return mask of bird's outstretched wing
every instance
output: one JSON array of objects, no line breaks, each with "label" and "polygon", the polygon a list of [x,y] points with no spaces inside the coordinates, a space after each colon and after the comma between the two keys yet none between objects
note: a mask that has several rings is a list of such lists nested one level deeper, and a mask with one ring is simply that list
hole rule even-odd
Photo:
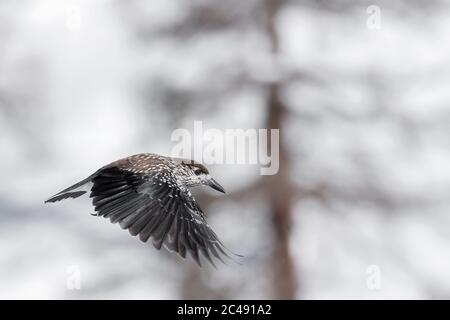
[{"label": "bird's outstretched wing", "polygon": [[203,255],[214,267],[214,258],[224,262],[223,256],[229,257],[225,248],[207,222],[202,211],[188,190],[180,188],[170,173],[147,174],[118,167],[107,167],[100,170],[92,180],[93,184],[90,195],[97,215],[107,218],[113,223],[119,223],[123,229],[128,229],[131,235],[138,236],[141,241],[146,242],[151,238],[155,248],[160,249],[163,245],[168,249],[176,252],[184,259],[188,252],[200,267],[201,265],[199,254]]}]

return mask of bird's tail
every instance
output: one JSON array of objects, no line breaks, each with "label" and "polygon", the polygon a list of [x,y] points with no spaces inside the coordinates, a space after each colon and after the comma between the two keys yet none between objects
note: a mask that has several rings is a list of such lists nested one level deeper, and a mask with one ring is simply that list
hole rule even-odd
[{"label": "bird's tail", "polygon": [[89,183],[93,180],[91,179],[96,175],[94,174],[83,180],[64,190],[49,198],[49,199],[44,202],[47,203],[52,203],[66,199],[71,198],[77,198],[81,196],[87,192],[84,187]]}]

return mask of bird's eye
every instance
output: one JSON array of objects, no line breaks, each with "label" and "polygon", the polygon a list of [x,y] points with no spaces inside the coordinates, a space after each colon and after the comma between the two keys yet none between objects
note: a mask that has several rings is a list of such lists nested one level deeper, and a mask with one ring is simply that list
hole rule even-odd
[{"label": "bird's eye", "polygon": [[194,172],[196,175],[199,175],[203,172],[202,171],[200,168],[196,168],[195,167]]}]

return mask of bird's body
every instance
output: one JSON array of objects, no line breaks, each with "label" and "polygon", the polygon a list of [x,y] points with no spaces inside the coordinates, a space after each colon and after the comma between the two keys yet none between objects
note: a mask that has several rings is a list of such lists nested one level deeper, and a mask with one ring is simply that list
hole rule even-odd
[{"label": "bird's body", "polygon": [[151,238],[155,248],[160,249],[163,245],[168,249],[176,252],[185,259],[187,251],[200,266],[199,252],[214,266],[213,257],[223,262],[222,256],[227,256],[226,249],[206,221],[205,216],[188,188],[201,185],[207,185],[221,192],[226,192],[215,180],[211,178],[207,169],[201,164],[191,160],[166,157],[154,154],[138,154],[114,162],[103,167],[84,180],[60,192],[45,202],[55,202],[69,198],[77,198],[90,191],[90,196],[96,211],[95,215],[109,218],[112,223],[119,223],[123,229],[128,229],[133,236],[139,236],[141,241],[146,242]]}]

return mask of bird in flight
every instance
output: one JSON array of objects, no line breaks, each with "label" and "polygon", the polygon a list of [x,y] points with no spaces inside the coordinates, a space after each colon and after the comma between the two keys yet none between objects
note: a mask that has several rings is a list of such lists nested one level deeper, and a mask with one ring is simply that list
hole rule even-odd
[{"label": "bird in flight", "polygon": [[89,192],[96,213],[94,215],[109,218],[112,223],[119,223],[123,229],[128,229],[131,235],[138,236],[141,241],[146,242],[151,238],[155,248],[159,250],[163,245],[170,251],[175,251],[185,259],[187,251],[200,267],[200,254],[205,258],[215,267],[214,258],[224,263],[223,256],[230,258],[226,251],[230,252],[222,243],[206,221],[205,216],[189,189],[196,186],[205,185],[225,194],[223,187],[211,177],[205,166],[192,160],[173,158],[152,154],[138,154],[114,162],[101,168],[89,177],[64,190],[49,198],[45,203],[52,203],[70,198],[77,198]]}]

